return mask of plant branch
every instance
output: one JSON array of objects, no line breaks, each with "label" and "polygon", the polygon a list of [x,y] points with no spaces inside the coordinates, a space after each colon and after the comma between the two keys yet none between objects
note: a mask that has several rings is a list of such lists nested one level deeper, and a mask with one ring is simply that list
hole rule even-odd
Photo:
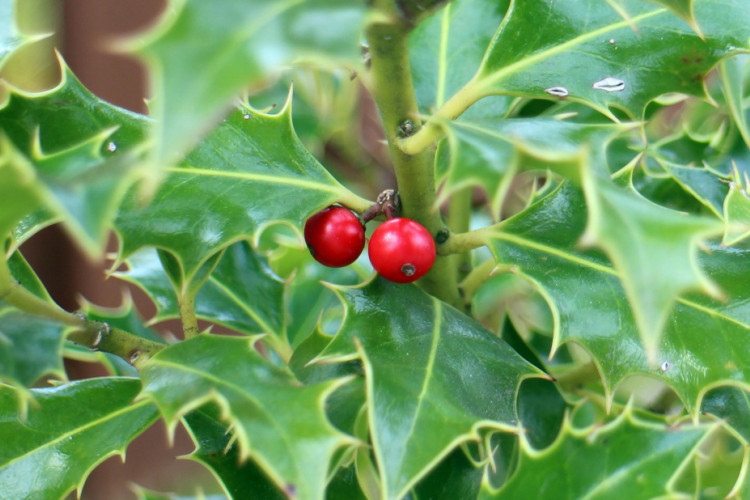
[{"label": "plant branch", "polygon": [[445,241],[437,245],[437,251],[439,255],[448,255],[466,252],[488,245],[488,240],[492,233],[496,232],[501,223],[475,230],[457,234],[451,233]]},{"label": "plant branch", "polygon": [[409,137],[402,138],[397,141],[397,147],[406,154],[417,154],[427,149],[444,135],[443,123],[454,120],[485,95],[473,79],[462,88],[440,107],[419,131]]},{"label": "plant branch", "polygon": [[[451,197],[448,218],[448,224],[451,230],[455,233],[464,233],[469,231],[470,226],[473,192],[473,188],[469,186],[460,189],[454,192]],[[471,255],[467,252],[453,255],[454,263],[456,267],[459,281],[465,278],[469,272],[471,267]]]},{"label": "plant branch", "polygon": [[58,306],[35,295],[26,289],[12,277],[6,261],[0,258],[0,298],[16,308],[27,313],[48,318],[75,329],[66,337],[70,340],[95,350],[112,353],[121,357],[137,367],[144,361],[166,346],[138,336],[105,323],[89,320],[85,316],[68,312]]},{"label": "plant branch", "polygon": [[[366,35],[369,45],[373,86],[372,92],[379,109],[394,166],[404,216],[415,220],[427,228],[433,238],[445,227],[436,205],[437,195],[435,186],[434,151],[423,150],[415,154],[407,154],[396,145],[399,138],[413,133],[420,127],[417,121],[418,109],[412,80],[408,49],[408,26],[399,22],[398,18],[385,16],[371,22],[366,29]],[[438,256],[430,272],[418,282],[430,294],[456,306],[461,303],[456,280],[456,270],[451,260]]]},{"label": "plant branch", "polygon": [[466,303],[470,304],[473,297],[477,290],[492,276],[497,264],[493,258],[490,258],[474,268],[459,285]]}]

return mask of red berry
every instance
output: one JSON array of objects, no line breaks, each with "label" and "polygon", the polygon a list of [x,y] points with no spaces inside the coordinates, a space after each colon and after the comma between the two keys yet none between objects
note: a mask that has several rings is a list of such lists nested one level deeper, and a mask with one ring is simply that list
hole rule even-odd
[{"label": "red berry", "polygon": [[331,206],[311,216],[306,222],[304,230],[305,241],[313,257],[320,263],[329,267],[344,267],[355,261],[362,252],[365,244],[365,231],[360,219],[349,209],[339,206]]},{"label": "red berry", "polygon": [[370,239],[368,252],[371,263],[377,272],[386,279],[399,283],[407,283],[417,280],[429,271],[433,264],[436,256],[436,248],[432,237],[425,227],[413,220],[404,218],[393,218],[380,225],[373,233]]}]

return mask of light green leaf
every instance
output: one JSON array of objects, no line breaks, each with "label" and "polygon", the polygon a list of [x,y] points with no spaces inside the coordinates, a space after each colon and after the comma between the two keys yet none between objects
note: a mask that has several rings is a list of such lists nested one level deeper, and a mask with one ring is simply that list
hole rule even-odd
[{"label": "light green leaf", "polygon": [[585,103],[607,114],[609,106],[623,109],[632,117],[641,117],[646,104],[661,95],[672,91],[704,97],[703,79],[722,57],[747,49],[750,38],[750,14],[743,0],[697,0],[694,7],[695,17],[705,37],[701,39],[692,28],[666,9],[642,2],[628,2],[626,19],[606,2],[599,0],[567,0],[550,3],[544,0],[515,1],[489,47],[482,65],[471,84],[480,96],[495,93],[550,99],[550,94]]},{"label": "light green leaf", "polygon": [[168,176],[149,204],[145,205],[134,189],[126,198],[116,221],[116,229],[121,239],[121,258],[126,258],[143,246],[153,246],[173,254],[180,266],[184,284],[190,283],[205,261],[232,242],[247,238],[257,238],[264,227],[281,222],[300,229],[306,218],[317,210],[337,201],[359,211],[365,211],[371,204],[355,195],[342,186],[302,147],[291,126],[290,109],[287,105],[278,115],[266,115],[250,109],[237,110],[189,155],[180,166],[168,169]]},{"label": "light green leaf", "polygon": [[[479,66],[495,31],[500,24],[508,8],[509,0],[454,0],[448,4],[438,13],[420,23],[409,36],[409,52],[413,79],[416,95],[420,110],[425,113],[432,113],[469,81]],[[510,99],[494,97],[483,100],[482,104],[472,107],[468,113],[474,115],[479,112],[484,116],[502,116],[507,110]]]},{"label": "light green leaf", "polygon": [[715,427],[683,425],[673,428],[638,421],[628,411],[603,427],[576,429],[567,421],[559,438],[549,448],[537,452],[522,439],[521,456],[516,472],[500,490],[494,491],[485,483],[480,499],[503,498],[607,499],[613,498],[648,499],[660,497],[672,492],[672,481],[685,463],[697,453],[697,447]]},{"label": "light green leaf", "polygon": [[469,185],[482,186],[490,196],[492,213],[498,214],[509,181],[518,170],[537,170],[544,172],[549,169],[575,179],[579,179],[581,162],[589,161],[589,152],[601,158],[608,142],[614,135],[628,129],[630,125],[596,124],[581,124],[550,118],[516,119],[489,118],[482,120],[470,120],[462,119],[445,125],[449,147],[440,149],[438,177],[445,179],[444,198],[462,187]]},{"label": "light green leaf", "polygon": [[46,374],[65,381],[66,377],[62,361],[62,353],[65,327],[54,321],[22,312],[9,307],[0,308],[0,380],[5,383],[26,387],[30,387]]},{"label": "light green leaf", "polygon": [[318,359],[333,361],[359,358],[364,366],[371,440],[379,467],[383,494],[387,498],[400,498],[439,461],[460,443],[479,439],[479,428],[488,427],[510,430],[518,423],[515,408],[516,392],[521,379],[540,376],[540,372],[521,358],[508,346],[473,320],[414,287],[394,284],[378,278],[362,288],[336,288],[346,310],[340,330]]},{"label": "light green leaf", "polygon": [[722,243],[728,246],[734,245],[750,236],[750,196],[747,191],[750,186],[750,180],[746,171],[743,179],[735,166],[731,181],[728,181],[729,189],[723,204],[725,227]]},{"label": "light green leaf", "polygon": [[171,429],[175,426],[179,417],[209,401],[215,401],[222,409],[221,417],[236,433],[241,459],[252,458],[282,491],[293,492],[301,499],[323,499],[329,464],[337,449],[355,444],[355,440],[336,430],[326,418],[324,407],[327,396],[342,383],[342,379],[306,386],[299,384],[288,371],[270,363],[256,352],[253,339],[202,334],[193,339],[171,346],[152,358],[143,368],[144,392],[158,404]]},{"label": "light green leaf", "polygon": [[564,343],[574,341],[590,352],[601,374],[607,399],[611,401],[613,388],[626,377],[636,374],[653,376],[673,387],[691,414],[695,415],[707,388],[750,379],[750,311],[746,308],[750,294],[745,280],[737,280],[750,264],[750,251],[709,245],[708,252],[700,255],[700,263],[705,272],[725,294],[726,300],[718,301],[701,294],[679,298],[666,322],[666,328],[661,339],[656,368],[650,365],[640,340],[633,313],[623,288],[619,274],[605,256],[594,250],[582,251],[578,245],[587,217],[582,193],[568,183],[508,221],[490,236],[488,243],[496,259],[535,284],[549,304],[555,324],[552,354]]},{"label": "light green leaf", "polygon": [[[88,254],[100,255],[115,213],[128,185],[134,180],[136,161],[145,136],[146,118],[111,105],[97,98],[81,85],[62,61],[63,79],[55,89],[37,94],[27,94],[17,90],[11,92],[9,101],[0,108],[0,126],[7,141],[13,144],[16,154],[2,146],[2,156],[10,165],[0,163],[0,168],[6,171],[1,189],[8,194],[14,209],[0,217],[0,230],[43,207],[47,218],[60,219]],[[27,231],[39,230],[44,221],[36,220],[34,224],[27,224]],[[16,238],[25,239],[29,234],[15,233]]]},{"label": "light green leaf", "polygon": [[641,340],[650,361],[655,362],[658,355],[661,335],[670,310],[678,296],[686,291],[699,289],[718,295],[718,291],[701,270],[696,259],[697,245],[704,237],[721,232],[721,222],[717,219],[710,219],[677,212],[652,203],[637,194],[634,189],[621,188],[607,181],[590,179],[585,188],[589,215],[586,231],[582,238],[587,244],[596,245],[606,251],[619,273],[641,336]]},{"label": "light green leaf", "polygon": [[748,127],[748,116],[745,98],[746,85],[744,85],[745,76],[748,72],[748,63],[749,57],[745,54],[723,60],[719,67],[725,100],[736,125],[746,145],[750,146],[750,130]]},{"label": "light green leaf", "polygon": [[0,437],[4,445],[0,448],[0,490],[5,497],[44,500],[64,497],[75,488],[80,491],[87,476],[94,467],[110,456],[117,454],[124,456],[126,446],[157,419],[157,409],[147,401],[132,402],[142,388],[138,380],[123,378],[100,378],[79,381],[53,388],[31,390],[35,403],[30,406],[25,420],[16,415],[13,391],[0,385]]},{"label": "light green leaf", "polygon": [[[150,66],[153,77],[153,100],[151,105],[156,122],[153,132],[157,146],[155,165],[169,165],[179,160],[180,155],[189,151],[211,122],[218,119],[227,107],[232,97],[251,84],[260,83],[286,64],[304,61],[312,61],[329,65],[342,64],[358,65],[361,59],[360,35],[364,14],[362,2],[342,2],[335,0],[315,0],[293,1],[259,0],[248,2],[241,0],[222,0],[207,2],[200,0],[181,0],[168,10],[163,22],[151,36],[151,42],[138,50]],[[200,68],[200,76],[196,75],[196,68]]]},{"label": "light green leaf", "polygon": [[260,500],[282,500],[286,497],[270,480],[252,460],[240,460],[239,444],[232,442],[231,433],[225,424],[221,422],[221,410],[217,405],[208,404],[183,416],[183,421],[197,448],[187,457],[206,466],[214,475],[223,488],[229,498],[242,498],[252,491],[252,497]]},{"label": "light green leaf", "polygon": [[[224,253],[216,266],[197,294],[195,301],[195,312],[199,318],[222,325],[242,333],[271,333],[278,336],[283,335],[284,294],[285,284],[270,269],[265,259],[251,248],[248,242],[241,241],[231,245]],[[136,285],[146,292],[156,305],[158,314],[149,321],[153,323],[179,317],[179,308],[175,289],[166,275],[156,250],[152,248],[144,248],[131,255],[127,261],[129,269],[115,274],[120,278]]]}]

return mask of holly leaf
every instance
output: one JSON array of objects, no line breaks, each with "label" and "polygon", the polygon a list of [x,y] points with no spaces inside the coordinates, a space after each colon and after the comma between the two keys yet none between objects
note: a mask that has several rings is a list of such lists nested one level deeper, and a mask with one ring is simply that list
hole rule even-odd
[{"label": "holly leaf", "polygon": [[[330,66],[343,64],[358,65],[361,59],[360,39],[365,7],[359,2],[341,2],[334,0],[308,0],[297,2],[223,0],[207,3],[200,0],[184,0],[168,11],[162,22],[149,37],[150,43],[136,50],[150,66],[152,78],[152,113],[156,120],[152,131],[157,146],[154,159],[155,165],[170,165],[180,159],[181,154],[189,151],[210,123],[219,119],[234,96],[249,85],[261,83],[284,65],[313,60]],[[195,77],[195,68],[202,68],[200,78]]]},{"label": "holly leaf", "polygon": [[84,481],[93,468],[110,456],[118,454],[123,457],[128,444],[157,419],[157,409],[146,400],[132,402],[142,388],[138,379],[119,378],[97,378],[74,382],[57,387],[31,390],[35,404],[30,405],[25,419],[17,417],[13,390],[0,385],[0,437],[4,443],[0,450],[0,491],[9,498],[47,499],[64,497],[75,488],[80,494]]},{"label": "holly leaf", "polygon": [[[480,64],[493,35],[508,9],[509,0],[453,0],[436,14],[418,24],[409,36],[409,50],[413,81],[420,112],[430,114],[443,105],[447,98],[453,95],[473,76]],[[472,107],[468,113],[474,116],[478,111],[484,116],[501,116],[507,111],[510,101],[507,97],[495,97],[483,100],[481,105]]]},{"label": "holly leaf", "polygon": [[[605,255],[595,250],[581,250],[578,242],[588,217],[581,190],[566,183],[518,215],[509,219],[491,233],[487,242],[496,259],[526,278],[537,287],[550,306],[554,323],[553,343],[550,358],[565,342],[576,342],[590,352],[601,375],[607,400],[611,403],[614,386],[630,375],[642,374],[661,379],[675,390],[691,414],[695,415],[707,388],[749,379],[750,373],[750,335],[750,313],[746,305],[750,292],[743,280],[736,279],[750,263],[750,251],[725,248],[715,244],[707,245],[708,252],[700,254],[700,265],[724,293],[724,301],[719,301],[699,293],[679,298],[665,323],[666,327],[660,341],[656,368],[649,361],[645,348],[641,343],[632,307],[623,287],[620,275]],[[713,332],[710,342],[706,342],[705,331]]]},{"label": "holly leaf", "polygon": [[586,231],[582,238],[587,244],[592,244],[604,249],[619,273],[649,360],[655,362],[659,349],[661,335],[670,310],[678,296],[688,290],[699,289],[718,296],[719,292],[697,264],[697,244],[708,236],[722,231],[720,220],[680,213],[652,203],[639,195],[631,186],[624,189],[606,180],[593,180],[593,175],[585,187],[589,215]]},{"label": "holly leaf", "polygon": [[747,391],[737,387],[726,386],[717,388],[708,392],[702,402],[701,412],[705,414],[711,414],[717,417],[734,429],[743,441],[746,446],[750,445],[750,421],[748,421],[747,416],[750,412],[750,395]]},{"label": "holly leaf", "polygon": [[517,423],[515,408],[516,392],[521,379],[540,376],[541,372],[525,361],[502,341],[473,320],[415,287],[394,284],[378,278],[361,288],[334,288],[345,307],[344,321],[338,333],[316,360],[329,362],[360,359],[364,367],[370,431],[375,457],[379,467],[383,497],[400,498],[438,462],[460,443],[479,439],[479,429],[485,427],[513,430]]},{"label": "holly leaf", "polygon": [[[609,107],[621,108],[631,117],[642,117],[646,103],[663,94],[673,92],[705,97],[704,77],[722,58],[748,49],[750,13],[742,0],[697,0],[694,5],[695,18],[705,38],[701,38],[692,28],[666,9],[648,3],[628,3],[626,19],[609,4],[598,0],[548,2],[543,0],[513,3],[503,23],[491,42],[481,66],[470,84],[475,95],[501,94],[540,98],[561,97],[586,104],[610,116]],[[649,54],[645,64],[644,54]]]},{"label": "holly leaf", "polygon": [[[198,292],[195,299],[195,312],[198,318],[221,325],[245,334],[268,333],[283,337],[283,323],[285,283],[278,278],[269,267],[266,259],[253,250],[248,242],[241,241],[231,245],[225,252]],[[165,272],[157,251],[152,248],[143,248],[132,255],[127,259],[128,270],[115,273],[117,277],[134,284],[146,292],[156,305],[157,313],[149,322],[154,323],[179,317],[178,293]]]},{"label": "holly leaf", "polygon": [[268,478],[252,460],[240,460],[239,444],[233,442],[231,433],[225,424],[221,422],[221,410],[218,406],[209,404],[187,414],[183,417],[183,421],[191,437],[196,445],[196,449],[187,457],[204,465],[211,471],[229,498],[241,498],[252,490],[253,497],[262,500],[282,500],[286,497]]},{"label": "holly leaf", "polygon": [[[521,454],[516,471],[500,489],[495,491],[485,482],[479,499],[506,498],[528,498],[537,497],[567,499],[589,498],[594,499],[617,498],[650,499],[673,493],[671,485],[684,464],[696,454],[700,445],[716,426],[697,426],[685,425],[675,428],[639,421],[627,410],[623,415],[603,426],[576,430],[566,418],[562,433],[551,446],[541,451],[534,450],[525,440],[521,440]],[[585,474],[572,472],[584,470]]]},{"label": "holly leaf", "polygon": [[[81,85],[60,59],[63,76],[58,86],[46,92],[31,94],[12,88],[8,100],[0,109],[0,126],[6,139],[0,145],[1,169],[6,171],[2,188],[14,209],[0,217],[0,230],[7,232],[8,225],[14,225],[27,215],[34,214],[46,217],[25,226],[27,231],[35,231],[51,220],[60,220],[89,255],[100,255],[117,208],[127,188],[136,178],[138,157],[143,147],[147,118],[116,107],[97,98]],[[16,232],[15,237],[25,239],[29,234]]]},{"label": "holly leaf", "polygon": [[121,259],[125,259],[143,246],[154,246],[171,254],[179,267],[180,283],[189,284],[195,279],[202,265],[220,250],[241,239],[258,237],[263,228],[271,224],[283,223],[300,229],[308,215],[332,203],[339,202],[358,211],[365,211],[371,204],[355,195],[342,186],[304,149],[291,128],[291,109],[287,105],[277,115],[268,115],[250,109],[236,110],[177,167],[168,168],[168,177],[146,206],[136,190],[131,190],[120,209],[116,222],[116,230],[121,239]]},{"label": "holly leaf", "polygon": [[9,307],[0,308],[0,380],[13,386],[30,387],[44,376],[48,375],[64,381],[66,377],[62,361],[62,353],[65,336],[65,327],[56,322],[42,317],[30,315]]},{"label": "holly leaf", "polygon": [[492,213],[498,213],[510,180],[519,169],[545,171],[549,169],[575,179],[580,177],[581,162],[593,161],[590,153],[597,156],[597,164],[603,164],[600,159],[609,141],[617,134],[633,126],[626,124],[583,124],[550,118],[516,119],[495,118],[468,120],[463,118],[445,125],[448,147],[440,148],[437,161],[439,179],[446,179],[442,197],[446,198],[458,189],[469,185],[483,187],[490,196]]},{"label": "holly leaf", "polygon": [[723,208],[725,225],[724,234],[722,243],[728,246],[732,246],[746,239],[750,234],[750,196],[747,191],[750,186],[750,180],[745,172],[743,179],[736,167],[733,172],[731,181],[727,181],[729,185],[729,189],[724,200]]},{"label": "holly leaf", "polygon": [[157,403],[171,430],[175,427],[179,418],[207,402],[216,402],[222,410],[221,419],[235,431],[241,460],[252,459],[260,466],[278,488],[301,499],[322,499],[331,461],[337,449],[355,444],[355,440],[336,430],[327,419],[324,407],[327,396],[344,383],[344,379],[303,386],[285,369],[272,364],[260,356],[254,348],[254,339],[201,334],[193,339],[168,347],[149,360],[142,370],[145,395]]}]

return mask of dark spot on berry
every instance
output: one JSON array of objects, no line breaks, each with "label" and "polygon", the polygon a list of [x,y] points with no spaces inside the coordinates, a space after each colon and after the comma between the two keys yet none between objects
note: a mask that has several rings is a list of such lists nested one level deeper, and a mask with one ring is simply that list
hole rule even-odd
[{"label": "dark spot on berry", "polygon": [[415,274],[416,270],[415,266],[411,263],[407,263],[403,265],[402,264],[401,271],[405,276],[412,276]]}]

